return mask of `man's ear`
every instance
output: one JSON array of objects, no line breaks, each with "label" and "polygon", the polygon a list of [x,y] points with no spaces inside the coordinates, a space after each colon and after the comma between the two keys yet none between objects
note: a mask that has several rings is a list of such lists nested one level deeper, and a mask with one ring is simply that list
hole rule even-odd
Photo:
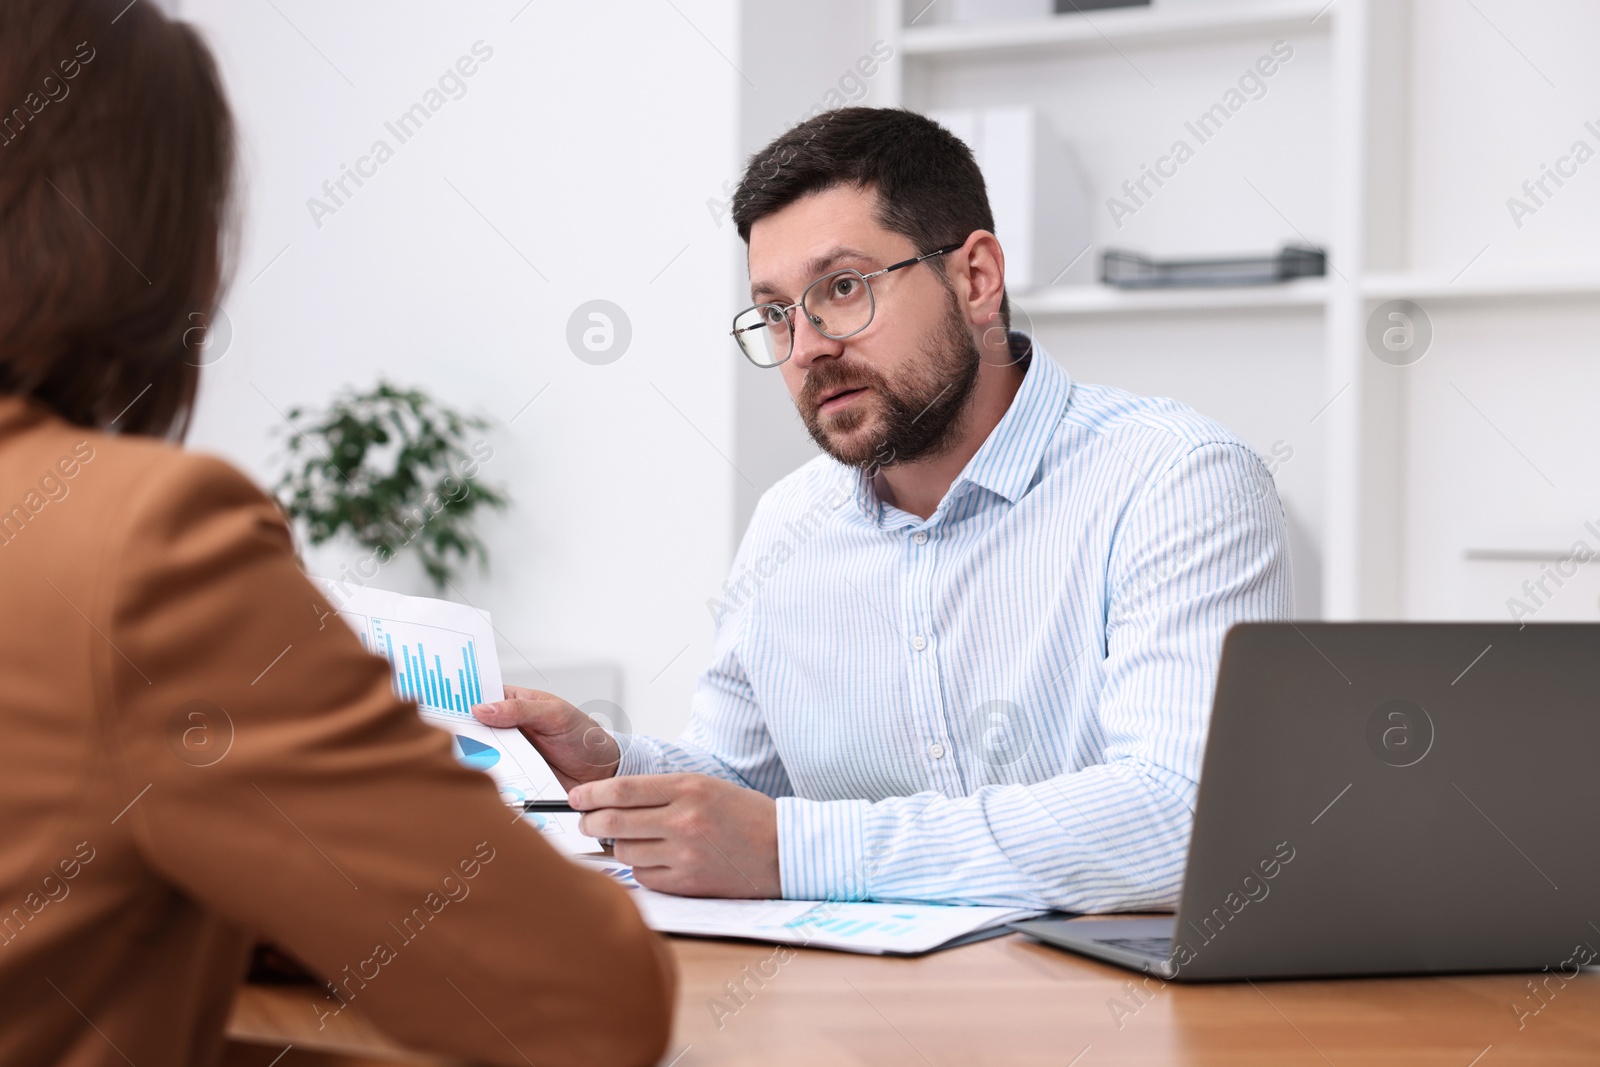
[{"label": "man's ear", "polygon": [[948,255],[951,277],[956,286],[956,295],[968,322],[975,326],[984,327],[993,323],[1001,308],[1005,290],[1004,275],[1004,253],[995,235],[991,231],[979,230],[973,232],[960,248]]}]

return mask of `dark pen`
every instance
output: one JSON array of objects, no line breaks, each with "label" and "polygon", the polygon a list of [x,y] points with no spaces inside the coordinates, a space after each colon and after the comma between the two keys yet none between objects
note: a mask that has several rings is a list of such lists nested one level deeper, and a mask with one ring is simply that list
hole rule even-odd
[{"label": "dark pen", "polygon": [[523,800],[522,809],[524,813],[576,813],[566,800]]}]

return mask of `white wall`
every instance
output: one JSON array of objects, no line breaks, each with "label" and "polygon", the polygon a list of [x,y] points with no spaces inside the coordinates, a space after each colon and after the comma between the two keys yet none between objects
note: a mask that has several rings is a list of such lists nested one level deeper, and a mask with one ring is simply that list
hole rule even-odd
[{"label": "white wall", "polygon": [[[265,483],[279,475],[279,410],[324,402],[346,385],[369,386],[382,373],[492,418],[495,455],[483,475],[509,488],[516,508],[483,524],[494,568],[461,583],[460,595],[494,614],[507,676],[534,677],[530,667],[611,658],[624,668],[623,704],[637,728],[674,735],[686,717],[688,693],[710,646],[706,599],[718,591],[731,558],[733,362],[723,343],[733,260],[731,228],[710,226],[704,202],[736,168],[737,84],[737,14],[734,0],[565,4],[501,0],[396,6],[369,0],[331,5],[302,0],[184,0],[181,13],[204,28],[224,67],[245,144],[247,222],[237,280],[225,306],[235,330],[231,349],[206,374],[191,446],[224,454]],[[567,348],[566,322],[579,304],[599,297],[620,304],[633,324],[631,348],[610,366],[588,365]],[[405,145],[385,129],[480,40],[494,55]],[[383,138],[396,154],[332,216],[315,223],[306,202]],[[395,564],[373,584],[427,593],[415,569]],[[345,548],[312,553],[313,570],[333,573],[357,554]]]},{"label": "white wall", "polygon": [[[741,162],[819,108],[849,104],[882,107],[888,64],[868,79],[860,76],[855,64],[870,53],[875,39],[872,6],[859,0],[808,0],[802,7],[789,0],[743,0],[741,20],[741,64],[749,79],[741,84],[739,140]],[[749,365],[730,344],[725,346],[736,362],[735,489],[734,536],[741,535],[762,491],[819,453],[807,434],[777,371]],[[734,289],[728,315],[750,303],[744,244],[737,241]],[[732,219],[722,218],[719,225],[732,233]],[[736,186],[743,165],[731,180]]]}]

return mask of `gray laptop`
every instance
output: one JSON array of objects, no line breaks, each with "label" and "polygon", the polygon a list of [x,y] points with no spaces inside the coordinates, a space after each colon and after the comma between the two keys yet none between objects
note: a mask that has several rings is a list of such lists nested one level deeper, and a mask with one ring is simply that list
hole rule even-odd
[{"label": "gray laptop", "polygon": [[1600,651],[1600,624],[1254,623],[1234,626],[1224,644],[1186,871],[1177,916],[1123,919],[1044,917],[1014,927],[1050,944],[1167,979],[1194,980],[1532,970],[1566,971],[1600,960]]}]

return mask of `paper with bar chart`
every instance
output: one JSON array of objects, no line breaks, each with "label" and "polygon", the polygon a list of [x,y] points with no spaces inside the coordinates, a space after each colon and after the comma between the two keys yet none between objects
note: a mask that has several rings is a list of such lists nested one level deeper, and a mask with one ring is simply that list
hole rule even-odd
[{"label": "paper with bar chart", "polygon": [[[541,756],[516,729],[493,729],[478,722],[469,712],[473,704],[502,698],[503,692],[493,627],[487,614],[469,606],[318,579],[320,585],[367,649],[389,659],[396,694],[416,701],[424,721],[451,734],[456,756],[463,764],[491,775],[508,804],[530,799],[562,798],[564,793]],[[539,826],[548,832],[561,832],[559,822]]]},{"label": "paper with bar chart", "polygon": [[595,858],[593,862],[626,887],[648,925],[656,931],[694,936],[735,938],[878,955],[915,955],[1004,932],[1005,924],[1037,916],[1040,912],[1013,908],[865,902],[769,900],[720,900],[682,897],[653,891],[636,884],[627,867]]}]

